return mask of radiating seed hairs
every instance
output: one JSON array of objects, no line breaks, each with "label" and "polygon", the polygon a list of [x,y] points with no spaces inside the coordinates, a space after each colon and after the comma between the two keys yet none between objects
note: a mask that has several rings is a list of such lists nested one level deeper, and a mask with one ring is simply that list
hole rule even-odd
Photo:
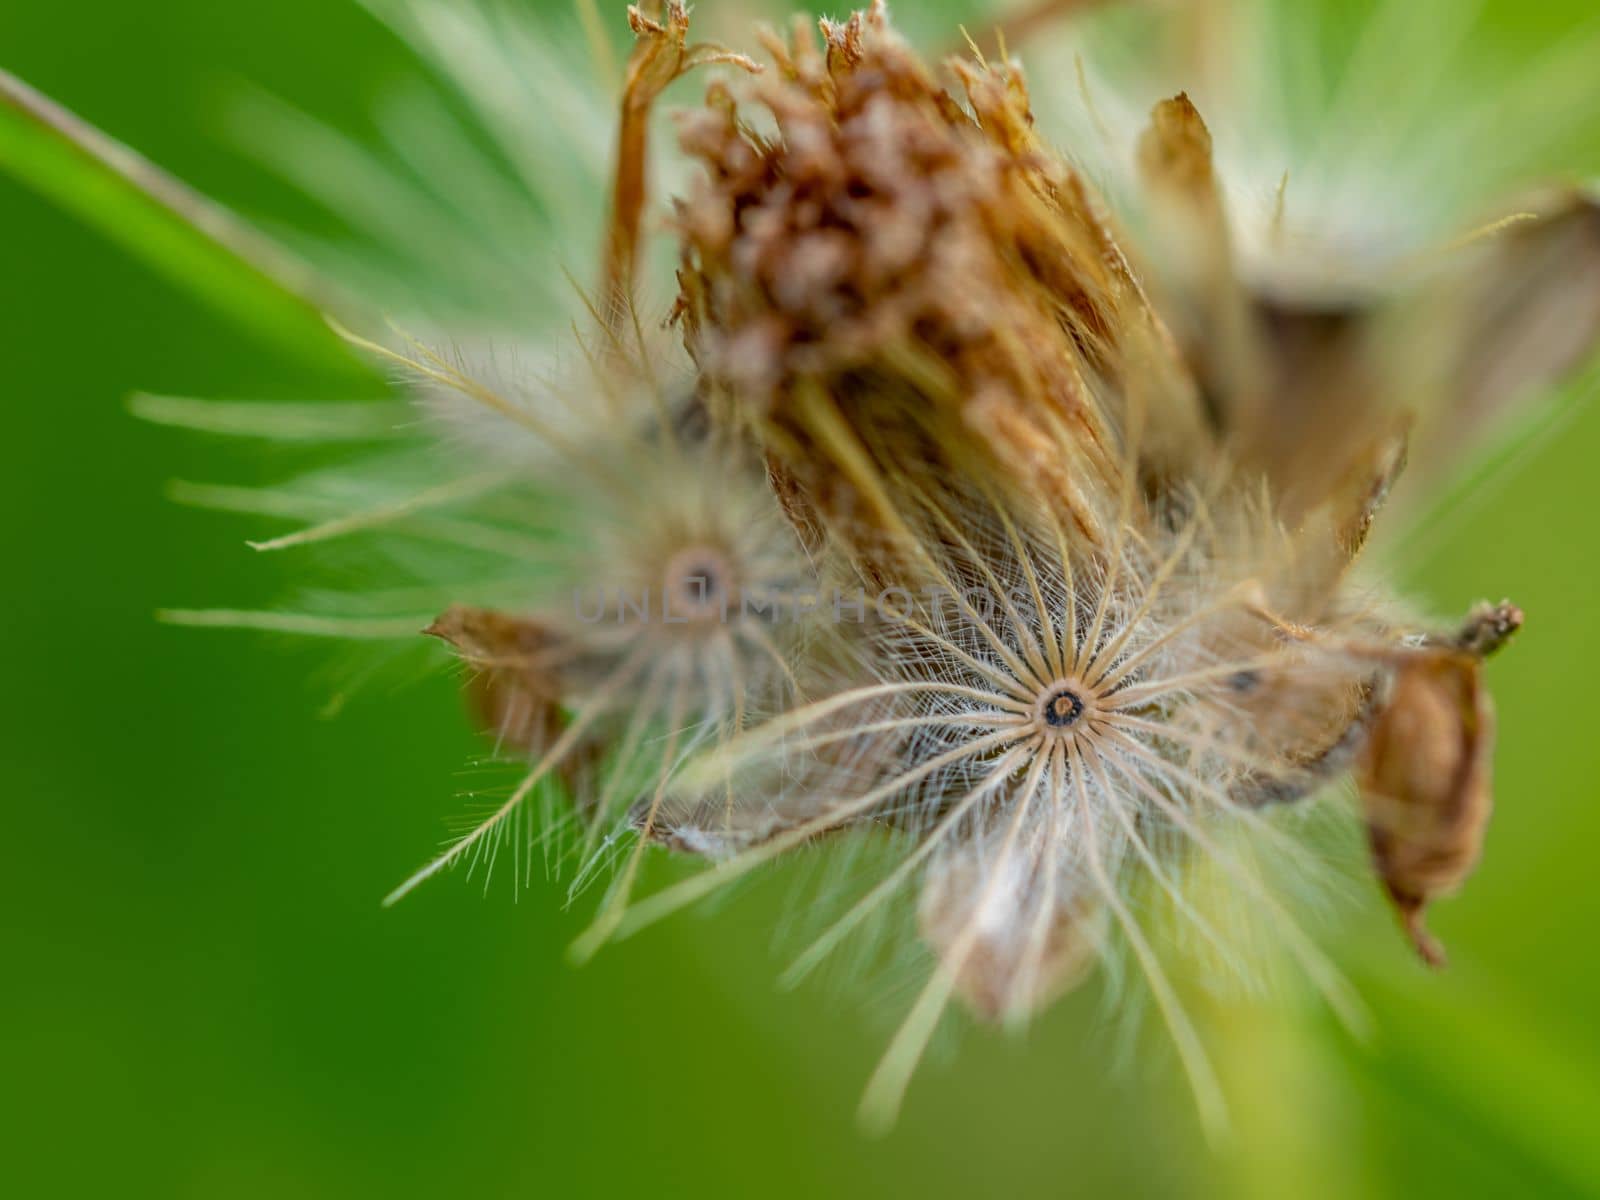
[{"label": "radiating seed hairs", "polygon": [[[382,88],[372,106],[377,143],[371,145],[272,95],[246,91],[225,115],[241,150],[266,164],[340,221],[339,236],[285,230],[289,244],[363,302],[413,328],[447,327],[452,335],[524,340],[558,330],[572,305],[571,293],[555,262],[588,270],[602,243],[606,221],[603,196],[615,123],[615,80],[572,22],[550,12],[537,19],[488,0],[360,0],[429,70]],[[528,120],[526,114],[560,112],[561,121]]]},{"label": "radiating seed hairs", "polygon": [[[590,755],[600,759],[576,788],[587,859],[573,885],[580,888],[625,833],[637,828],[637,845],[626,857],[595,935],[602,938],[637,872],[639,849],[654,836],[662,796],[679,761],[785,703],[798,683],[795,665],[820,627],[807,600],[815,591],[813,568],[766,486],[764,473],[748,452],[704,427],[689,400],[663,392],[653,403],[614,416],[588,440],[565,448],[536,484],[544,537],[518,563],[524,582],[521,601],[491,610],[455,604],[426,630],[450,643],[479,677],[480,697],[494,733],[529,752],[530,769],[503,804],[387,897],[390,904],[433,875],[496,844],[501,828],[545,779]],[[649,393],[660,381],[649,381],[635,376],[593,384]]]},{"label": "radiating seed hairs", "polygon": [[[528,757],[527,771],[510,793],[385,899],[391,904],[440,871],[463,862],[488,872],[507,843],[518,858],[577,823],[575,893],[621,855],[621,864],[591,935],[574,948],[581,958],[605,933],[632,884],[643,846],[657,837],[656,815],[666,782],[682,757],[773,708],[796,686],[798,647],[807,640],[811,569],[748,449],[707,428],[690,379],[636,308],[635,277],[645,196],[648,122],[656,95],[682,73],[711,62],[745,63],[713,46],[687,43],[687,10],[675,3],[629,13],[638,46],[627,67],[600,292],[583,300],[585,328],[556,353],[548,340],[528,356],[490,336],[440,347],[402,332],[379,338],[338,331],[393,372],[416,406],[396,438],[404,446],[261,493],[209,485],[182,488],[186,500],[280,516],[327,518],[256,548],[286,550],[379,539],[400,545],[390,582],[407,570],[422,576],[403,589],[410,605],[434,604],[438,616],[411,626],[450,645],[470,671],[469,696],[499,751]],[[427,39],[456,18],[423,3],[384,11],[432,54],[483,53],[486,13],[469,15],[448,46]],[[173,614],[194,623],[357,631],[330,617],[229,612]],[[254,429],[256,409],[217,406],[201,411],[156,401],[143,405],[154,418],[220,428]],[[521,166],[529,149],[475,78],[465,90],[513,164]],[[546,805],[540,830],[527,817],[534,799],[558,778],[571,797],[571,818]],[[458,321],[473,306],[412,304],[407,307]],[[403,616],[362,626],[389,635],[413,621]],[[550,190],[539,176],[522,180],[541,201]],[[436,555],[407,544],[420,537]]]},{"label": "radiating seed hairs", "polygon": [[[411,609],[433,604],[436,617],[383,617],[388,635],[425,633],[448,644],[469,670],[469,698],[500,754],[527,758],[525,774],[508,795],[386,898],[392,904],[432,875],[462,863],[488,874],[502,850],[531,866],[535,848],[550,842],[579,858],[572,895],[621,861],[595,935],[602,936],[632,884],[642,846],[660,837],[655,812],[680,760],[782,707],[798,685],[806,655],[832,634],[816,604],[816,570],[770,492],[760,460],[707,425],[681,365],[667,348],[604,330],[592,343],[574,342],[563,375],[520,373],[503,360],[479,379],[463,356],[400,337],[398,346],[346,335],[393,370],[415,402],[410,414],[386,406],[387,435],[369,455],[268,491],[185,484],[179,494],[189,501],[289,517],[333,516],[256,544],[259,550],[349,556],[357,543],[389,560],[389,581]],[[155,420],[258,434],[270,420],[259,407],[150,399],[138,406]],[[177,613],[188,623],[324,622],[337,634],[337,613],[385,599],[358,593],[319,596],[325,614]],[[570,797],[569,816],[547,804],[537,825],[528,810],[558,780]],[[306,416],[295,408],[277,415],[288,437],[300,437]],[[418,486],[416,459],[437,477]],[[370,504],[351,502],[377,487]]]},{"label": "radiating seed hairs", "polygon": [[[1337,975],[1274,897],[1229,848],[1237,831],[1259,837],[1281,862],[1309,853],[1262,818],[1264,808],[1309,796],[1345,770],[1369,718],[1377,679],[1404,644],[1381,615],[1356,604],[1320,611],[1314,635],[1289,638],[1273,608],[1293,592],[1294,546],[1263,506],[1241,496],[1195,496],[1172,510],[1124,513],[1125,539],[1097,549],[1046,503],[968,493],[949,511],[945,499],[907,503],[906,524],[919,532],[920,569],[906,569],[880,598],[869,658],[880,675],[751,729],[681,777],[679,786],[731,773],[739,785],[771,789],[791,774],[817,813],[697,877],[639,903],[618,928],[626,935],[792,847],[839,827],[890,827],[910,835],[903,858],[861,895],[797,962],[791,975],[804,974],[904,889],[918,889],[921,930],[939,958],[933,976],[883,1060],[863,1103],[871,1124],[889,1120],[944,1006],[956,994],[980,1017],[1019,1024],[1071,983],[1114,941],[1128,948],[1146,975],[1209,1121],[1220,1121],[1221,1103],[1205,1054],[1132,899],[1134,878],[1160,886],[1199,937],[1228,958],[1230,943],[1182,894],[1188,856],[1211,856],[1273,923],[1312,978],[1348,1015],[1357,1009]],[[792,762],[854,741],[872,748],[846,774],[797,770]]]}]

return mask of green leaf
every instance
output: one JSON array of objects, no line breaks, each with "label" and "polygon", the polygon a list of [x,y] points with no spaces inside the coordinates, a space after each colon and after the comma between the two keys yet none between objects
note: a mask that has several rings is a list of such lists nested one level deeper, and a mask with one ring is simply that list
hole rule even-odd
[{"label": "green leaf", "polygon": [[252,333],[317,364],[351,370],[351,358],[323,320],[322,311],[347,307],[312,271],[241,220],[8,73],[0,69],[0,167],[95,228],[178,285],[224,313]]}]

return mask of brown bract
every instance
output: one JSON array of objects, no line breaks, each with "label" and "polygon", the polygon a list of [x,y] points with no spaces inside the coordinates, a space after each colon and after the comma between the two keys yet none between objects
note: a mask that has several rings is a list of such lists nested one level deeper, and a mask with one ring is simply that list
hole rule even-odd
[{"label": "brown bract", "polygon": [[1421,957],[1432,966],[1444,965],[1444,950],[1425,928],[1422,915],[1429,901],[1456,888],[1477,864],[1491,807],[1490,770],[1494,719],[1476,658],[1442,653],[1410,663],[1399,669],[1391,698],[1378,720],[1362,757],[1361,774],[1369,838],[1379,875]]},{"label": "brown bract", "polygon": [[748,59],[711,44],[688,44],[689,12],[682,0],[649,0],[644,4],[627,8],[629,25],[637,43],[628,61],[620,109],[617,156],[613,174],[610,217],[602,283],[605,320],[618,324],[631,309],[635,268],[643,214],[648,196],[647,175],[650,116],[660,95],[673,82],[696,67],[723,62],[756,72],[760,68]]},{"label": "brown bract", "polygon": [[469,701],[482,728],[507,747],[536,753],[548,745],[563,728],[560,675],[550,664],[557,639],[542,626],[529,619],[486,609],[455,605],[442,614],[423,633],[448,642],[474,674],[468,685]]},{"label": "brown bract", "polygon": [[1491,771],[1495,729],[1493,709],[1482,678],[1482,660],[1500,648],[1522,626],[1522,613],[1510,604],[1477,608],[1451,643],[1416,654],[1398,667],[1390,694],[1362,754],[1358,769],[1369,839],[1379,876],[1420,956],[1433,967],[1445,965],[1444,947],[1424,928],[1424,912],[1430,901],[1454,891],[1477,866],[1492,806]]}]

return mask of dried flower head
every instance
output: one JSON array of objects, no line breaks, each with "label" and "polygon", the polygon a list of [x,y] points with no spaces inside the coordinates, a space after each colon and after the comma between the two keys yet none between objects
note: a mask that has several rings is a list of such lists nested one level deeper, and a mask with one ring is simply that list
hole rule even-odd
[{"label": "dried flower head", "polygon": [[[1151,204],[1191,253],[1146,291],[1101,199],[1080,172],[1037,140],[1025,85],[1011,63],[952,62],[963,98],[944,92],[876,6],[841,25],[822,23],[824,49],[767,39],[778,69],[737,98],[717,85],[680,135],[707,175],[676,212],[685,251],[679,316],[716,414],[763,445],[789,517],[811,545],[833,545],[865,586],[920,599],[873,628],[875,681],[782,716],[729,747],[750,778],[781,779],[761,758],[791,758],[859,736],[874,747],[831,786],[800,770],[798,790],[838,792],[816,815],[643,905],[623,927],[633,929],[775,855],[839,825],[886,823],[912,832],[907,852],[800,961],[810,965],[903,885],[921,880],[921,928],[941,962],[868,1088],[868,1114],[889,1116],[948,997],[959,992],[981,1016],[1020,1018],[1065,986],[1104,943],[1098,923],[1109,916],[1144,969],[1209,1116],[1221,1107],[1203,1052],[1128,897],[1131,873],[1157,881],[1201,936],[1217,936],[1181,892],[1186,857],[1228,855],[1219,823],[1277,838],[1261,809],[1303,799],[1358,764],[1378,869],[1425,958],[1439,959],[1418,921],[1422,904],[1470,870],[1486,813],[1490,725],[1477,669],[1484,645],[1435,636],[1353,566],[1404,463],[1411,414],[1360,340],[1319,347],[1298,318],[1273,325],[1231,252],[1227,208],[1206,123],[1185,94],[1155,105],[1137,152]],[[1206,281],[1200,319],[1175,340],[1147,296],[1182,292],[1190,277]],[[1327,991],[1337,979],[1292,928],[1290,945]],[[778,133],[761,133],[746,104],[767,110]],[[1307,367],[1311,353],[1339,369],[1326,379]],[[860,706],[855,728],[837,718]]]},{"label": "dried flower head", "polygon": [[749,91],[777,123],[777,138],[759,132],[727,90],[714,86],[704,109],[680,119],[683,149],[706,166],[703,180],[675,208],[684,251],[679,316],[697,363],[739,423],[755,429],[769,449],[792,506],[803,497],[817,517],[794,512],[806,525],[884,527],[892,518],[876,488],[860,474],[863,453],[891,462],[921,464],[929,477],[1022,471],[1036,488],[1063,496],[1081,475],[1114,478],[1121,469],[1092,393],[1103,388],[1127,395],[1154,382],[1163,410],[1154,435],[1171,443],[1200,432],[1177,365],[1087,186],[1037,141],[1018,74],[955,62],[967,106],[938,85],[928,67],[887,28],[881,7],[841,25],[822,23],[826,49],[819,52],[801,27],[791,45],[766,39],[778,65]]},{"label": "dried flower head", "polygon": [[[936,966],[868,1086],[866,1114],[889,1120],[941,1014],[955,996],[983,1019],[1021,1022],[1121,947],[1142,969],[1208,1119],[1220,1120],[1223,1098],[1142,901],[1163,896],[1187,941],[1240,957],[1190,882],[1211,869],[1268,922],[1329,1000],[1348,1008],[1342,982],[1239,847],[1297,866],[1313,853],[1277,818],[1353,775],[1378,875],[1420,955],[1441,962],[1422,910],[1473,869],[1489,812],[1493,720],[1481,664],[1522,622],[1512,605],[1478,609],[1453,633],[1414,615],[1366,549],[1410,454],[1433,476],[1526,392],[1569,374],[1600,338],[1600,207],[1577,187],[1548,193],[1525,221],[1455,229],[1464,208],[1423,169],[1382,189],[1348,137],[1372,122],[1347,115],[1304,168],[1260,187],[1261,120],[1290,141],[1308,134],[1296,104],[1278,109],[1217,64],[1142,96],[1153,62],[1118,54],[1117,16],[1086,34],[1065,153],[1044,140],[1020,66],[1003,50],[930,65],[891,28],[881,0],[844,22],[760,37],[771,67],[689,36],[689,11],[677,0],[632,8],[606,205],[550,165],[548,108],[565,108],[592,134],[600,109],[567,60],[484,8],[408,0],[386,18],[449,75],[483,137],[452,137],[453,107],[420,100],[396,111],[411,180],[296,120],[291,166],[390,242],[392,254],[329,258],[348,290],[383,294],[453,345],[349,337],[398,372],[406,402],[314,410],[143,398],[143,416],[209,431],[365,446],[272,490],[180,484],[182,499],[306,524],[256,547],[324,553],[357,590],[309,590],[298,612],[172,613],[175,620],[377,640],[428,634],[468,668],[473,709],[521,780],[390,898],[458,863],[489,864],[571,830],[579,886],[616,867],[579,957],[828,834],[888,840],[877,874],[795,965],[802,974],[906,891]],[[641,311],[649,287],[655,114],[664,91],[692,70],[721,65],[701,104],[678,116],[678,144],[693,173],[667,223],[679,260],[668,350]],[[576,339],[549,335],[552,270],[531,270],[510,251],[591,223],[598,291],[582,298]],[[1221,44],[1248,63],[1268,5],[1218,0],[1188,7],[1219,36],[1172,38],[1185,52]],[[714,861],[698,874],[635,902],[640,858],[653,843]],[[458,221],[433,193],[458,177],[510,223]],[[233,247],[258,248],[200,201],[160,182]],[[1371,37],[1383,40],[1440,3],[1388,4]],[[104,151],[40,100],[0,81],[93,152]],[[1020,21],[1044,38],[1059,1]]]}]

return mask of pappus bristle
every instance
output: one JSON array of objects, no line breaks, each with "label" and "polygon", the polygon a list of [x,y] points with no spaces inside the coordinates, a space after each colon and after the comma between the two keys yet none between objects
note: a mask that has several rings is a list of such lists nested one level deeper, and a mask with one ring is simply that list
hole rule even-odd
[{"label": "pappus bristle", "polygon": [[[763,466],[748,450],[709,429],[670,354],[604,333],[590,346],[571,346],[563,375],[473,374],[469,355],[402,338],[397,347],[349,335],[410,386],[416,408],[410,420],[384,406],[387,437],[374,455],[266,490],[185,485],[178,496],[194,503],[314,521],[298,530],[254,543],[259,550],[349,555],[361,544],[390,560],[393,586],[373,599],[405,592],[409,613],[435,608],[438,618],[391,617],[344,629],[349,606],[324,592],[321,614],[180,614],[184,620],[361,636],[369,627],[391,637],[427,632],[451,645],[473,674],[472,691],[480,717],[501,752],[529,755],[528,769],[508,797],[390,895],[391,903],[437,871],[461,862],[489,862],[509,831],[526,835],[524,808],[552,780],[579,783],[576,892],[635,834],[638,844],[667,839],[654,814],[678,761],[782,705],[794,689],[797,652],[818,625],[813,568],[768,489]],[[151,418],[257,434],[266,418],[259,408],[144,402]],[[619,904],[638,865],[630,850],[613,893]],[[297,437],[305,414],[285,409],[277,423]]]},{"label": "pappus bristle", "polygon": [[[811,566],[766,488],[762,469],[741,448],[693,428],[693,416],[673,407],[665,424],[649,409],[634,412],[635,422],[574,446],[539,491],[542,510],[556,516],[539,549],[521,562],[527,580],[522,601],[498,614],[508,625],[485,635],[481,613],[454,607],[434,628],[501,688],[547,693],[565,713],[559,733],[538,749],[527,775],[500,811],[395,891],[392,900],[454,861],[516,808],[535,785],[585,746],[606,746],[612,754],[598,792],[579,799],[588,827],[586,855],[601,856],[621,833],[637,830],[640,847],[658,834],[656,812],[677,762],[781,703],[795,685],[790,660],[809,623],[800,597],[812,594]],[[629,855],[613,894],[625,897],[639,859]],[[583,867],[574,886],[590,877]]]},{"label": "pappus bristle", "polygon": [[[1262,887],[1222,846],[1216,825],[1233,823],[1268,841],[1281,861],[1307,852],[1262,818],[1263,806],[1310,794],[1344,769],[1338,748],[1366,716],[1366,699],[1383,667],[1350,651],[1362,639],[1378,644],[1394,634],[1374,613],[1328,610],[1304,641],[1289,642],[1266,613],[1267,597],[1281,593],[1294,562],[1270,517],[1236,496],[1190,497],[1185,511],[1131,513],[1120,527],[1140,532],[1098,549],[1042,506],[968,492],[950,512],[934,499],[904,515],[919,535],[921,569],[879,596],[866,658],[879,674],[734,739],[718,763],[687,772],[685,781],[732,763],[739,780],[781,786],[784,764],[841,744],[872,745],[874,773],[850,784],[826,763],[819,770],[836,794],[819,803],[816,775],[785,765],[818,813],[697,877],[641,903],[621,924],[628,933],[795,845],[840,827],[892,826],[911,835],[905,856],[800,957],[791,974],[804,974],[903,888],[919,888],[922,930],[940,964],[869,1088],[865,1113],[874,1122],[889,1118],[946,1001],[958,993],[984,1018],[1020,1021],[1059,992],[1104,946],[1100,923],[1115,930],[1143,969],[1210,1118],[1221,1104],[1196,1034],[1128,897],[1130,876],[1153,878],[1206,937],[1227,944],[1180,894],[1181,859],[1172,848],[1221,857],[1247,891]],[[1251,895],[1289,927],[1285,940],[1321,984],[1338,994],[1338,980],[1275,898]]]},{"label": "pappus bristle", "polygon": [[[1314,6],[1286,6],[1267,0],[1203,0],[1184,6],[1056,6],[1056,20],[1038,20],[1008,42],[1024,61],[1077,63],[1077,71],[1037,72],[1034,91],[1040,123],[1113,191],[1120,215],[1129,220],[1151,220],[1131,151],[1153,103],[1179,92],[1188,93],[1213,129],[1228,223],[1244,276],[1265,292],[1337,304],[1398,283],[1397,273],[1420,266],[1419,257],[1523,209],[1514,193],[1531,179],[1568,168],[1573,149],[1593,126],[1595,30],[1579,28],[1559,49],[1513,74],[1506,56],[1493,53],[1481,6],[1438,0],[1385,0],[1351,19]],[[1515,144],[1486,145],[1512,124],[1526,129]],[[1410,50],[1421,43],[1430,48],[1423,62]]]},{"label": "pappus bristle", "polygon": [[[614,140],[614,100],[575,23],[547,14],[535,21],[504,5],[481,1],[363,0],[363,6],[411,49],[428,69],[380,93],[375,106],[376,143],[368,143],[274,96],[248,92],[229,117],[243,148],[314,200],[345,227],[338,236],[284,231],[291,244],[365,302],[415,328],[444,328],[451,336],[546,337],[557,335],[570,310],[570,295],[558,266],[587,271],[604,237],[603,189]],[[529,112],[562,114],[559,121],[528,120]]]}]

